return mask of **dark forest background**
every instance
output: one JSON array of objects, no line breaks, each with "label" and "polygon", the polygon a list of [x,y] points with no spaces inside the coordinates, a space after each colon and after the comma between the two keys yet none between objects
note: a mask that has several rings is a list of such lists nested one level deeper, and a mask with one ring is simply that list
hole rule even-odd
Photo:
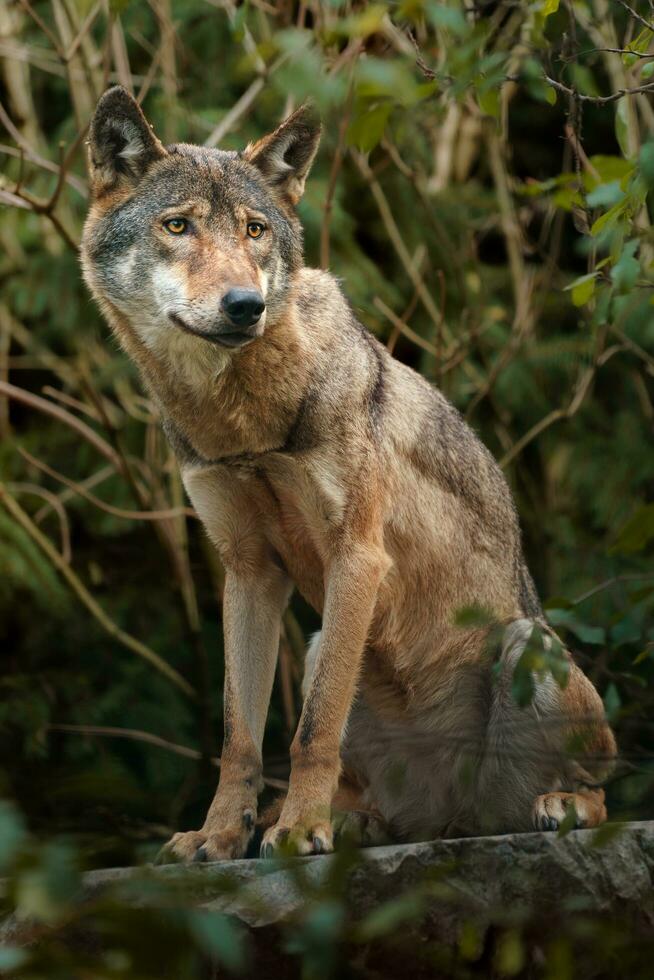
[{"label": "dark forest background", "polygon": [[[338,2],[127,0],[3,0],[0,4],[0,539],[0,795],[0,858],[27,910],[58,922],[53,886],[73,869],[148,861],[172,830],[200,825],[214,788],[222,728],[221,568],[184,497],[176,465],[133,367],[118,349],[81,281],[77,252],[87,201],[84,144],[88,122],[99,93],[117,81],[135,93],[162,139],[238,149],[271,129],[300,102],[312,97],[324,118],[324,140],[302,204],[308,264],[329,267],[340,279],[361,320],[399,357],[441,387],[499,459],[516,495],[529,563],[552,622],[597,686],[620,741],[621,761],[608,790],[614,819],[648,818],[654,813],[654,576],[651,560],[654,537],[654,211],[654,12],[650,3],[607,0]],[[287,751],[297,718],[304,639],[317,624],[312,612],[295,600],[286,619],[263,757],[271,791],[287,777]],[[111,967],[77,976],[151,976]],[[31,977],[29,960],[3,964]]]}]

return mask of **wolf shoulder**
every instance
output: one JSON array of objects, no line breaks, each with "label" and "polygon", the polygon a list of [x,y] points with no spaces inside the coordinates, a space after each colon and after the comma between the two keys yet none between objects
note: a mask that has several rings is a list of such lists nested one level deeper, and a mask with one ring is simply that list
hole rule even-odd
[{"label": "wolf shoulder", "polygon": [[358,412],[366,413],[372,419],[367,431],[388,465],[410,471],[416,478],[437,483],[443,491],[460,499],[486,518],[514,524],[517,520],[509,487],[494,457],[452,403],[433,385],[410,367],[393,358],[386,348],[360,323],[333,275],[322,270],[303,269],[296,280],[296,303],[306,331],[315,347],[319,368],[314,384],[320,387],[323,406],[355,420]]}]

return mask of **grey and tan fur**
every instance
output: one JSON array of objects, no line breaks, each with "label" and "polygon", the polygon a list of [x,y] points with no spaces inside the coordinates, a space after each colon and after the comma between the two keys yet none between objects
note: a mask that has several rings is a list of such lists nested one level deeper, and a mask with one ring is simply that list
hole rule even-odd
[{"label": "grey and tan fur", "polygon": [[[188,145],[162,147],[129,94],[116,87],[101,98],[90,131],[91,205],[82,242],[84,275],[122,346],[137,363],[179,460],[186,489],[224,563],[225,725],[220,784],[201,830],[176,834],[168,847],[186,860],[242,856],[252,835],[262,781],[261,746],[278,649],[281,616],[294,586],[322,616],[322,629],[308,649],[302,716],[292,745],[290,786],[276,821],[264,832],[263,853],[270,853],[288,838],[304,854],[333,848],[332,807],[353,811],[397,839],[555,828],[573,803],[580,823],[593,826],[606,818],[600,780],[610,769],[616,746],[596,691],[573,662],[564,691],[549,678],[537,680],[533,703],[521,710],[511,696],[511,674],[542,611],[522,555],[518,520],[508,487],[494,460],[442,394],[392,357],[357,321],[332,275],[303,265],[301,228],[295,212],[320,136],[310,111],[302,107],[271,134],[238,154]],[[457,610],[472,605],[486,607],[506,628],[494,671],[485,650],[487,629],[455,626]],[[583,748],[574,756],[565,749],[575,734]]]}]

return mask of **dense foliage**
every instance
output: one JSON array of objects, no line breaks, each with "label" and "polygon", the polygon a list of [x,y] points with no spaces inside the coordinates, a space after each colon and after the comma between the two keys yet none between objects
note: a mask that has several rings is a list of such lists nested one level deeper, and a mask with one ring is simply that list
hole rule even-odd
[{"label": "dense foliage", "polygon": [[[649,560],[654,539],[654,315],[654,196],[654,14],[648,2],[560,0],[405,0],[389,3],[198,0],[4,2],[0,7],[2,160],[0,243],[0,615],[3,655],[0,665],[0,790],[26,816],[32,839],[12,808],[0,820],[0,852],[25,908],[55,922],[57,901],[67,901],[65,868],[148,860],[172,829],[199,824],[214,788],[221,723],[220,567],[183,497],[178,471],[132,366],[113,341],[81,282],[76,250],[87,203],[83,143],[93,103],[108,83],[119,81],[136,93],[162,138],[237,148],[270,129],[299,101],[314,98],[324,120],[324,141],[302,207],[308,263],[333,269],[365,324],[403,360],[441,386],[500,460],[517,496],[528,559],[552,621],[597,685],[619,738],[622,759],[608,793],[614,817],[647,817],[654,801],[652,697],[654,577]],[[264,755],[266,775],[274,782],[286,777],[286,751],[297,718],[303,637],[317,624],[311,611],[296,601],[287,615]],[[95,976],[160,976],[119,955]],[[174,927],[208,954],[218,951],[191,919]],[[505,961],[507,975],[522,970],[521,953]],[[562,978],[572,969],[564,949],[559,955]],[[26,960],[16,952],[15,966],[35,976]],[[194,975],[191,960],[176,975]]]}]

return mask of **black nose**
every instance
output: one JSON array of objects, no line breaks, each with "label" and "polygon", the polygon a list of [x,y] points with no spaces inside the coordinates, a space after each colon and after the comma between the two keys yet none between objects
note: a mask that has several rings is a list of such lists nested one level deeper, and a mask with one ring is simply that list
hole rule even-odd
[{"label": "black nose", "polygon": [[240,327],[249,327],[257,322],[265,309],[265,303],[260,293],[256,290],[240,288],[231,288],[222,299],[222,309],[232,323]]}]

